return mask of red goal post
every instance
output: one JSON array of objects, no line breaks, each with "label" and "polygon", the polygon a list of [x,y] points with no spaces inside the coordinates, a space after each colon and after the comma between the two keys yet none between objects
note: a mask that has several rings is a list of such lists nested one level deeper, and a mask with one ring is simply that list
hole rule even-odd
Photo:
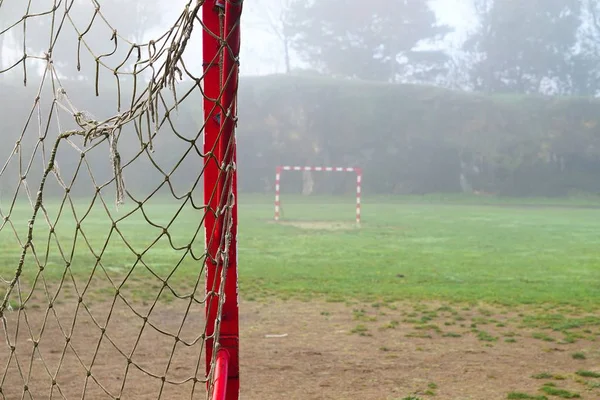
[{"label": "red goal post", "polygon": [[300,171],[323,172],[348,172],[356,174],[356,223],[360,225],[361,219],[361,196],[362,174],[362,169],[355,167],[329,167],[307,166],[276,166],[275,191],[275,213],[274,217],[275,221],[280,221],[280,210],[281,206],[280,195],[280,185],[282,173],[284,171]]},{"label": "red goal post", "polygon": [[242,0],[203,0],[202,7],[203,43],[202,52],[204,75],[204,153],[211,156],[206,157],[204,167],[204,199],[209,211],[205,215],[205,242],[207,247],[205,293],[206,297],[205,356],[208,396],[211,400],[239,400],[239,320],[237,254],[237,231],[238,221],[237,198],[237,174],[235,165],[237,160],[235,133],[237,118],[237,99],[239,72],[240,26],[242,11]]}]

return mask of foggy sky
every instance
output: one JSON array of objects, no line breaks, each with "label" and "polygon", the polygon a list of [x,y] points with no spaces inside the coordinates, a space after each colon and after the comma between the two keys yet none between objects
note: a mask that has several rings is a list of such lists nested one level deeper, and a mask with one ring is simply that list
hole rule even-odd
[{"label": "foggy sky", "polygon": [[[242,23],[241,75],[261,75],[284,72],[283,49],[276,36],[266,28],[265,11],[277,16],[279,0],[250,0],[244,2],[244,11]],[[444,47],[451,51],[459,48],[468,31],[475,23],[475,15],[472,8],[472,0],[431,0],[430,5],[434,10],[440,23],[449,25],[457,30],[446,37]],[[165,13],[160,25],[148,32],[145,39],[148,40],[158,36],[174,22],[188,0],[169,0],[171,7],[165,7]],[[186,63],[195,68],[201,68],[201,52],[193,52],[188,50]],[[9,61],[14,61],[21,56],[7,47],[5,55]],[[294,56],[292,60],[294,67],[303,67],[302,63]]]},{"label": "foggy sky", "polygon": [[[242,28],[241,73],[248,75],[260,75],[284,72],[284,64],[281,46],[276,37],[259,26],[265,22],[261,15],[267,4],[271,6],[276,8],[277,0],[255,0],[253,1],[245,1]],[[448,25],[457,30],[446,37],[445,46],[448,50],[459,48],[467,33],[477,23],[471,0],[431,0],[430,5],[434,10],[440,23]],[[294,60],[295,65],[299,64],[299,60]],[[273,8],[273,13],[277,13],[277,9]]]}]

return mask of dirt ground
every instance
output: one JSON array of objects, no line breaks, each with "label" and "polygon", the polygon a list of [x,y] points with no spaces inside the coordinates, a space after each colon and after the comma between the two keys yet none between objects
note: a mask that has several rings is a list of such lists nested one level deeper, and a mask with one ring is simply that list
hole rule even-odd
[{"label": "dirt ground", "polygon": [[[543,311],[497,309],[436,304],[345,304],[339,303],[269,300],[241,303],[241,382],[243,399],[402,399],[406,397],[467,400],[506,399],[509,393],[516,392],[539,396],[546,390],[567,390],[586,399],[600,399],[600,378],[576,375],[579,370],[600,371],[600,347],[595,341],[600,335],[600,326],[580,324],[571,331],[571,339],[565,341],[565,334],[528,323],[527,317]],[[0,399],[20,399],[25,385],[34,398],[81,398],[85,391],[85,399],[157,399],[196,398],[205,398],[204,385],[190,380],[196,369],[203,371],[202,341],[197,338],[203,326],[201,304],[194,304],[186,314],[183,304],[156,305],[146,322],[124,303],[95,302],[75,310],[76,301],[65,302],[48,309],[42,307],[10,312],[7,316],[8,337],[17,350],[11,355],[4,326],[0,330]],[[141,314],[148,311],[152,303],[133,306]],[[580,323],[586,315],[576,315]],[[110,322],[105,323],[111,309]]]},{"label": "dirt ground", "polygon": [[275,221],[270,220],[266,223],[275,224],[289,226],[302,229],[317,231],[339,231],[357,229],[359,226],[354,222],[325,221],[296,221],[292,220],[280,221],[275,222]]}]

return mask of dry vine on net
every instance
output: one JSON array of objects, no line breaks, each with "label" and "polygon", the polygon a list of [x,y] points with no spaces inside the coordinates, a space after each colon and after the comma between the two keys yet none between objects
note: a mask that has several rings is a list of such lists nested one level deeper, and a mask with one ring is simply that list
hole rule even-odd
[{"label": "dry vine on net", "polygon": [[[222,70],[229,65],[233,76],[237,71],[237,56],[227,40],[225,1],[193,0],[147,2],[118,0],[0,0],[0,303],[0,399],[41,398],[73,399],[206,398],[213,373],[207,373],[215,363],[226,291],[225,277],[229,277],[236,219],[234,135],[224,135],[225,118],[234,125],[234,110],[221,102],[228,75]],[[209,94],[205,82],[209,75],[206,60],[202,63],[203,43],[208,36],[215,44],[213,64],[221,79],[211,85],[222,92]],[[218,23],[214,30],[204,23],[201,15],[209,2]],[[207,150],[204,135],[211,123],[219,127]],[[214,268],[213,278],[207,280],[207,270]],[[205,174],[214,182],[207,185]]]}]

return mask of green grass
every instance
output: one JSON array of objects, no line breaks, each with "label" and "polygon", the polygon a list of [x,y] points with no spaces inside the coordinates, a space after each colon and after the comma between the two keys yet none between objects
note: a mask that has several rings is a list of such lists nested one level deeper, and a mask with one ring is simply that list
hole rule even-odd
[{"label": "green grass", "polygon": [[543,372],[538,374],[532,375],[532,378],[537,379],[549,379],[553,378],[553,375],[549,373],[545,372]]},{"label": "green grass", "polygon": [[536,339],[545,341],[549,342],[553,342],[556,340],[544,333],[538,332],[532,334],[532,337]]},{"label": "green grass", "polygon": [[[246,269],[241,270],[242,286],[254,287],[274,293],[286,292],[300,294],[307,291],[328,296],[421,300],[434,298],[467,302],[480,300],[507,304],[542,303],[567,304],[594,306],[600,300],[597,250],[600,210],[591,209],[498,207],[465,205],[460,199],[454,205],[440,205],[429,199],[427,204],[416,204],[416,198],[376,199],[369,202],[366,197],[363,209],[363,226],[358,230],[327,232],[266,224],[260,220],[271,218],[271,205],[256,204],[250,209],[240,211],[242,222],[247,221],[247,229],[253,228],[252,243],[240,243],[240,256],[243,260],[244,251],[255,253],[258,247],[273,257],[269,260],[259,259],[260,255],[247,259]],[[322,204],[318,198],[300,202],[297,198],[284,198],[283,204],[287,220],[349,220],[352,216],[352,203]]]},{"label": "green grass", "polygon": [[582,377],[595,378],[600,378],[600,373],[592,371],[584,370],[579,370],[575,373],[578,375]]},{"label": "green grass", "polygon": [[526,316],[523,320],[524,327],[550,329],[556,331],[565,331],[569,329],[593,327],[600,326],[600,317],[594,316],[588,316],[576,318],[567,317],[559,313],[554,313],[550,314],[546,313],[541,313],[539,314]]},{"label": "green grass", "polygon": [[487,332],[483,331],[478,331],[477,334],[477,336],[480,341],[490,342],[494,342],[498,340],[498,338],[491,335]]},{"label": "green grass", "polygon": [[[389,302],[401,300],[441,300],[506,304],[565,305],[594,309],[600,304],[599,244],[600,210],[591,208],[519,207],[521,203],[561,204],[565,206],[598,204],[593,198],[576,204],[573,200],[485,199],[447,196],[363,198],[363,223],[359,230],[352,227],[354,208],[351,198],[300,198],[283,195],[284,220],[341,221],[350,223],[348,229],[330,230],[306,229],[272,222],[272,198],[239,194],[239,270],[241,295],[253,299],[269,296],[307,298],[318,296],[330,301],[356,300]],[[192,287],[198,279],[199,262],[188,256],[174,269],[185,251],[173,251],[165,236],[142,257],[147,266],[137,265],[128,281],[158,290],[167,278],[169,283]],[[97,276],[117,279],[125,275],[137,259],[114,231],[103,256],[104,271],[97,271]],[[34,239],[37,252],[45,267],[43,276],[51,282],[61,279],[65,264],[54,241],[50,241],[49,256],[44,257],[48,230],[41,218],[37,221]],[[161,234],[161,229],[148,225],[139,211],[116,225],[136,252],[140,252]],[[104,210],[97,204],[80,226],[95,253],[99,255],[112,228]],[[7,227],[0,232],[0,276],[5,279],[12,278],[20,253],[11,228]],[[175,246],[186,246],[189,237],[198,227],[201,211],[188,209],[177,218],[170,230]],[[88,277],[96,259],[79,233],[70,269],[71,273],[83,282]],[[74,241],[74,219],[66,208],[55,230],[67,256]],[[173,207],[157,200],[144,208],[146,217],[159,224],[166,223],[174,213]],[[26,206],[20,206],[10,216],[22,238],[30,213]],[[570,320],[566,318],[537,322],[560,328],[597,324],[598,320]],[[31,280],[39,270],[29,255],[25,263],[24,276]],[[130,202],[116,214],[111,203],[107,206],[118,219],[134,207]],[[197,257],[204,245],[201,231],[193,246]],[[52,221],[56,218],[58,204],[47,201]],[[76,203],[79,219],[84,214],[86,203]]]},{"label": "green grass", "polygon": [[510,400],[548,400],[546,396],[538,395],[531,395],[526,393],[520,392],[512,392],[507,395],[507,399]]},{"label": "green grass", "polygon": [[580,398],[581,398],[581,395],[564,389],[560,389],[550,385],[544,385],[540,390],[546,394],[552,396],[554,396],[567,399]]}]

